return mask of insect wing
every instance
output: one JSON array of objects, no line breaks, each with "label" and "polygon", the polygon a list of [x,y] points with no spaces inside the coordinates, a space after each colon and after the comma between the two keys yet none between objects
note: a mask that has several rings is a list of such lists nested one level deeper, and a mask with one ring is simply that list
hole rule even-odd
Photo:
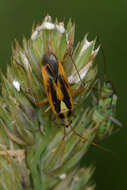
[{"label": "insect wing", "polygon": [[60,101],[57,97],[56,89],[55,87],[56,85],[54,84],[55,82],[49,75],[46,70],[45,67],[42,66],[41,71],[42,71],[43,81],[47,96],[53,112],[57,114],[60,112]]},{"label": "insect wing", "polygon": [[[47,96],[53,112],[59,116],[60,118],[64,118],[66,117],[65,114],[61,114],[64,112],[67,112],[67,116],[69,116],[71,113],[73,109],[73,103],[71,91],[70,87],[68,83],[67,77],[62,66],[61,62],[58,62],[58,72],[56,76],[56,74],[52,68],[51,69],[49,64],[42,66],[41,71],[42,71],[43,81],[45,88]],[[64,109],[63,106],[63,101],[64,103]]]},{"label": "insect wing", "polygon": [[73,110],[73,102],[71,90],[68,82],[67,77],[62,66],[61,62],[58,62],[59,67],[59,71],[58,74],[59,72],[58,78],[60,87],[59,85],[60,90],[61,89],[63,96],[61,100],[64,102],[69,110]]}]

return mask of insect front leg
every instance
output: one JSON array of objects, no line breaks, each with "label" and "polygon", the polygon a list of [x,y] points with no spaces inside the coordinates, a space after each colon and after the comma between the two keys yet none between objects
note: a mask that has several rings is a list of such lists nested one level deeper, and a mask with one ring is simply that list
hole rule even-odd
[{"label": "insect front leg", "polygon": [[[72,91],[72,93],[73,97],[79,94],[82,94],[84,92],[86,88],[84,87],[80,87],[79,89]],[[96,84],[97,82],[98,84],[98,79],[96,79],[91,85],[89,90],[88,91],[86,95],[86,99],[88,97]],[[91,81],[87,81],[87,83],[89,82]]]},{"label": "insect front leg", "polygon": [[[46,97],[45,99],[40,101],[36,103],[36,107],[37,105],[38,107],[48,103],[48,99]],[[51,106],[48,106],[44,112],[46,113],[47,112],[51,109]]]},{"label": "insect front leg", "polygon": [[48,102],[48,98],[44,98],[46,99],[40,101],[36,103],[36,106],[40,106],[44,104],[47,104]]},{"label": "insect front leg", "polygon": [[76,95],[80,94],[84,92],[84,87],[82,87],[76,90],[72,91],[72,96],[74,97]]}]

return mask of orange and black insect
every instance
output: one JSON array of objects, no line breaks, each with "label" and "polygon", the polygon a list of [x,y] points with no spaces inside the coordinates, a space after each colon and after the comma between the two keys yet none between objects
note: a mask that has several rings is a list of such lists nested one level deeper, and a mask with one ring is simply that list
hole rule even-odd
[{"label": "orange and black insect", "polygon": [[[57,57],[52,53],[46,52],[48,53],[45,53],[42,59],[42,64],[41,69],[43,80],[44,85],[47,96],[48,99],[45,99],[37,103],[38,107],[39,106],[48,102],[49,102],[50,105],[52,110],[55,114],[58,117],[63,121],[64,121],[63,125],[66,127],[70,126],[73,132],[78,136],[85,141],[87,141],[87,139],[83,137],[74,130],[71,125],[71,120],[68,120],[68,118],[71,114],[73,111],[73,101],[72,94],[69,83],[68,82],[66,74],[64,71],[61,61],[58,61]],[[98,148],[108,151],[110,150],[103,148],[102,146],[95,144],[97,143],[92,142],[93,145],[98,147]],[[78,94],[84,91],[84,88],[81,88],[74,92],[74,94]],[[63,142],[66,135],[65,134],[65,128],[64,129],[64,131]]]},{"label": "orange and black insect", "polygon": [[[56,115],[58,117],[63,120],[64,120],[64,124],[67,128],[70,124],[72,122],[67,119],[71,114],[73,110],[73,102],[71,90],[68,82],[66,74],[64,71],[62,64],[53,53],[47,53],[43,55],[41,70],[43,78],[43,81],[45,89],[48,99],[50,105],[52,110]],[[40,105],[44,103],[44,101],[40,102],[37,104]]]}]

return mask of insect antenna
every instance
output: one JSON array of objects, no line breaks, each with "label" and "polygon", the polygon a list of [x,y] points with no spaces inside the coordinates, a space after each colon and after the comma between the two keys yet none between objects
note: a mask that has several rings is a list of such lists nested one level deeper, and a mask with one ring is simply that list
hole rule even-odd
[{"label": "insect antenna", "polygon": [[[107,86],[109,82],[110,85],[112,90],[112,96],[111,94],[112,98],[115,93],[116,95],[116,91],[113,83],[111,80],[107,80],[107,70],[106,57],[104,53],[104,50],[102,44],[100,47],[103,58],[104,68],[104,81]],[[120,128],[123,128],[123,125],[120,123],[122,122],[120,122],[115,118],[114,117],[107,114],[107,115],[104,116],[108,118],[109,118],[112,122],[119,126],[119,129],[117,129],[117,130],[112,132],[112,134],[117,132],[121,129]],[[98,35],[97,33],[98,39],[99,44],[101,44],[100,39],[99,33]],[[100,86],[100,90],[101,92],[101,88]],[[113,99],[112,100],[113,102]],[[112,105],[112,102],[111,103]]]},{"label": "insect antenna", "polygon": [[76,70],[80,80],[83,87],[85,87],[85,84],[81,78],[80,74],[76,65],[73,58],[72,54],[70,54],[70,57],[73,64],[75,68],[75,70]]},{"label": "insect antenna", "polygon": [[107,80],[107,64],[106,57],[104,51],[104,49],[100,41],[100,36],[101,35],[97,34],[99,44],[101,44],[100,47],[101,52],[103,57],[103,64],[104,76],[104,80],[105,82],[109,82],[112,86],[112,88],[114,92],[115,94],[115,91],[116,93],[115,88],[112,81],[111,80]]},{"label": "insect antenna", "polygon": [[85,84],[81,78],[80,74],[76,65],[74,61],[73,55],[72,54],[72,50],[71,52],[72,48],[72,44],[70,43],[68,48],[63,58],[63,61],[67,55],[69,55],[71,59],[73,66],[74,64],[75,69],[77,72],[79,78],[83,87],[85,87]]},{"label": "insect antenna", "polygon": [[100,45],[100,49],[103,57],[103,61],[104,73],[104,81],[106,81],[107,77],[107,70],[106,57],[104,53],[104,50],[102,45],[100,41],[100,36],[101,35],[97,34],[97,38]]}]

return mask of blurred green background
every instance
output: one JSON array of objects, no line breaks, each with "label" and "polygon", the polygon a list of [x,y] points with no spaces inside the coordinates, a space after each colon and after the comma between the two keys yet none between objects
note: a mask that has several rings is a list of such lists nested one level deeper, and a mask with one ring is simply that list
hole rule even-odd
[{"label": "blurred green background", "polygon": [[28,37],[30,36],[33,23],[39,23],[46,14],[50,14],[53,18],[58,17],[60,21],[67,21],[70,16],[76,24],[76,41],[81,40],[86,32],[90,32],[90,36],[95,36],[98,32],[100,35],[107,61],[108,73],[108,78],[113,81],[116,90],[119,98],[117,109],[117,113],[118,117],[125,127],[119,132],[106,140],[101,144],[110,149],[117,154],[115,156],[110,153],[105,152],[94,147],[91,148],[88,155],[88,163],[94,162],[96,165],[96,170],[93,178],[97,184],[96,190],[107,190],[113,189],[118,190],[127,188],[127,142],[126,138],[127,134],[127,127],[126,129],[127,121],[127,103],[126,105],[127,91],[126,85],[127,79],[127,9],[127,0],[98,0],[94,1],[86,0],[75,0],[71,1],[67,0],[62,1],[58,0],[45,0],[47,1],[39,0],[26,0],[7,0],[5,1],[1,0],[0,3],[0,65],[4,70],[6,66],[9,62],[11,55],[11,46],[15,38],[21,43],[23,34]]}]

